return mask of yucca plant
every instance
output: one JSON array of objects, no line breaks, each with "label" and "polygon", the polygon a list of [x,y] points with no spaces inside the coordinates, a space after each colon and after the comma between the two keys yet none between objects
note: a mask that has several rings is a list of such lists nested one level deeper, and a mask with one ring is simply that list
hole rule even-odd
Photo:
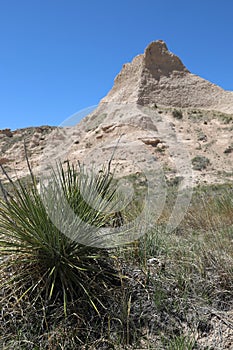
[{"label": "yucca plant", "polygon": [[39,187],[33,173],[31,184],[26,184],[19,180],[15,183],[11,182],[12,189],[11,194],[4,192],[4,198],[0,202],[0,237],[1,287],[8,290],[13,289],[18,293],[19,299],[26,295],[35,300],[42,298],[46,301],[62,298],[65,312],[67,308],[67,301],[78,299],[90,305],[99,313],[99,307],[105,307],[100,296],[120,283],[120,278],[114,266],[114,257],[109,249],[104,248],[106,232],[102,229],[111,226],[114,218],[114,210],[118,202],[112,176],[108,168],[103,168],[102,172],[86,171],[83,166],[76,167],[68,163],[66,166],[59,164],[53,169],[48,182],[41,182]]}]

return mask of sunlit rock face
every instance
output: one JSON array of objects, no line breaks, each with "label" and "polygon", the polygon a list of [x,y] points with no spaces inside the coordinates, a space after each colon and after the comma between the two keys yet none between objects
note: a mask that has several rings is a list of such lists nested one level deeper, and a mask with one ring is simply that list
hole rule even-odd
[{"label": "sunlit rock face", "polygon": [[224,112],[233,113],[233,92],[223,90],[222,88],[190,72],[181,61],[179,57],[169,51],[164,41],[159,40],[149,44],[144,53],[135,57],[131,63],[124,64],[122,69],[115,79],[113,88],[101,102],[106,103],[112,102],[119,103],[136,103],[144,106],[149,105],[158,104],[164,106],[186,108],[190,107],[196,108],[213,109]]}]

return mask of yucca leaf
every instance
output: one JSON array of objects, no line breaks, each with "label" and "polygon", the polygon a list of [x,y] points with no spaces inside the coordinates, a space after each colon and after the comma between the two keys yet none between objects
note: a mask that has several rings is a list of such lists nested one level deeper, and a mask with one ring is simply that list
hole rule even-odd
[{"label": "yucca leaf", "polygon": [[[50,178],[47,186],[43,181],[38,189],[34,175],[31,184],[26,184],[19,180],[15,183],[11,182],[12,188],[12,194],[8,201],[0,201],[0,252],[3,257],[0,264],[5,266],[6,275],[1,283],[10,290],[14,286],[19,293],[19,300],[30,294],[34,303],[39,297],[51,300],[57,295],[62,295],[64,310],[66,315],[67,302],[76,298],[85,297],[88,304],[99,314],[97,304],[104,308],[104,303],[101,299],[102,290],[110,289],[111,279],[119,279],[107,249],[99,248],[95,245],[101,238],[98,230],[108,222],[116,206],[115,189],[112,183],[112,176],[106,169],[99,173],[88,171],[80,164],[78,169],[72,164],[68,163],[65,168],[61,163],[51,170]],[[59,209],[62,209],[63,200],[68,205],[76,216],[75,226],[76,230],[72,233],[72,221],[65,212],[59,218]],[[50,212],[55,212],[56,226],[52,219]],[[7,271],[11,270],[13,275],[7,277]],[[91,244],[84,244],[80,242],[86,242]]]}]

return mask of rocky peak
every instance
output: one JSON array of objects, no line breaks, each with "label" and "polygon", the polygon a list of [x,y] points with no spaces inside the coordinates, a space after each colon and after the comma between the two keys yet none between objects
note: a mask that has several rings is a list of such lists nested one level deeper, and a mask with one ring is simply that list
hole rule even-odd
[{"label": "rocky peak", "polygon": [[148,69],[155,79],[159,80],[162,75],[169,76],[173,71],[184,72],[189,72],[182,62],[179,57],[169,51],[164,41],[160,40],[151,43],[146,49],[144,55],[144,65],[145,69]]},{"label": "rocky peak", "polygon": [[101,104],[106,103],[134,103],[145,106],[157,104],[166,107],[193,108],[209,109],[229,113],[233,113],[233,92],[223,90],[222,88],[200,77],[189,72],[182,62],[179,57],[169,51],[164,41],[158,40],[149,44],[144,53],[135,57],[131,63],[124,64],[122,69],[115,79],[113,88],[101,102]]}]

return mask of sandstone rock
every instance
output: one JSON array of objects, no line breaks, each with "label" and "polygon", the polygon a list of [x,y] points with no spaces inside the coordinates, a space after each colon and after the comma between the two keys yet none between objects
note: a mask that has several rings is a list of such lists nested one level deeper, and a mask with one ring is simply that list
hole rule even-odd
[{"label": "sandstone rock", "polygon": [[224,151],[225,154],[229,154],[233,152],[233,144],[232,146],[228,146]]},{"label": "sandstone rock", "polygon": [[140,139],[144,144],[153,146],[154,147],[158,145],[160,143],[161,143],[160,139],[152,138],[142,138]]},{"label": "sandstone rock", "polygon": [[151,43],[146,49],[144,53],[135,57],[132,62],[124,65],[121,71],[115,79],[113,88],[104,99],[100,103],[137,103],[141,105],[159,105],[173,107],[186,108],[191,107],[209,109],[214,109],[228,113],[233,113],[233,92],[225,91],[218,86],[189,72],[189,71],[178,57],[169,51],[166,45],[163,41],[159,40]]},{"label": "sandstone rock", "polygon": [[157,144],[157,149],[160,150],[164,150],[168,147],[163,143],[161,142]]},{"label": "sandstone rock", "polygon": [[0,130],[0,134],[6,135],[8,137],[13,137],[13,133],[10,129],[6,128],[8,129],[4,129]]},{"label": "sandstone rock", "polygon": [[130,118],[129,121],[130,124],[133,125],[137,126],[145,130],[156,131],[157,131],[157,128],[155,124],[152,120],[152,118],[147,116],[143,116],[139,115],[138,117],[137,115],[135,116]]},{"label": "sandstone rock", "polygon": [[108,132],[112,130],[112,128],[116,125],[114,124],[109,124],[111,125],[106,125],[102,126],[102,129],[104,132]]},{"label": "sandstone rock", "polygon": [[0,158],[0,165],[3,165],[9,162],[10,160],[7,158]]}]

